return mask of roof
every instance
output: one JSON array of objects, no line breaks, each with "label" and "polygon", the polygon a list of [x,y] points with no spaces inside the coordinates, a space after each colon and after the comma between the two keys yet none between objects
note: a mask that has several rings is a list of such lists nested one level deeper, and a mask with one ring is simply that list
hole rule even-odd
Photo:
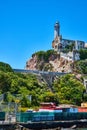
[{"label": "roof", "polygon": [[52,105],[56,103],[50,102],[43,102],[39,104],[42,105],[50,105],[51,104]]},{"label": "roof", "polygon": [[69,104],[60,104],[59,107],[66,108],[77,107],[75,105]]}]

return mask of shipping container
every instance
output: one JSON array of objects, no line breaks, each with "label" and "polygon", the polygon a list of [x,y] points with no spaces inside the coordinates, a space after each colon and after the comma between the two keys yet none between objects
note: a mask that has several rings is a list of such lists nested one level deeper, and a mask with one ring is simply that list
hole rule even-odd
[{"label": "shipping container", "polygon": [[56,113],[54,116],[56,121],[61,120],[74,120],[87,119],[87,112],[82,112],[72,113],[68,112],[70,113],[66,112],[62,112],[64,113]]},{"label": "shipping container", "polygon": [[87,112],[87,107],[78,107],[78,112]]},{"label": "shipping container", "polygon": [[0,121],[4,121],[5,119],[5,117],[6,113],[4,112],[0,112]]},{"label": "shipping container", "polygon": [[21,113],[17,113],[16,116],[16,121],[19,122],[23,122],[32,121],[33,115],[33,113],[31,112],[19,112]]},{"label": "shipping container", "polygon": [[53,121],[54,119],[54,115],[50,116],[51,115],[41,115],[37,116],[39,115],[34,115],[33,118],[32,122],[33,121],[40,121],[38,122],[43,121]]},{"label": "shipping container", "polygon": [[77,113],[78,112],[78,108],[70,107],[72,108],[62,108],[62,111],[65,112]]},{"label": "shipping container", "polygon": [[74,120],[87,119],[87,112],[60,112],[62,113],[58,112],[60,113],[56,112],[58,113],[53,112],[55,113],[49,112],[50,113],[44,112],[34,112],[30,113],[17,113],[16,118],[17,116],[17,122],[24,122],[33,121],[31,122],[35,121],[33,122],[47,121],[55,121],[53,120],[58,121],[62,121],[65,120],[63,121],[70,120]]},{"label": "shipping container", "polygon": [[33,112],[34,115],[39,115],[37,116],[42,115],[46,115],[46,116],[50,115],[54,115],[54,112],[44,111],[40,111],[36,112]]},{"label": "shipping container", "polygon": [[59,110],[54,110],[54,113],[60,113],[64,111],[61,109]]}]

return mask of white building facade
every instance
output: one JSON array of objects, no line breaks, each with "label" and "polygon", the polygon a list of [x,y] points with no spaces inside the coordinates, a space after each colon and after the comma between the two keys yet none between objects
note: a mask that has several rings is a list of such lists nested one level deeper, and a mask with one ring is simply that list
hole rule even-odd
[{"label": "white building facade", "polygon": [[60,36],[60,26],[59,22],[56,22],[54,26],[54,40],[52,42],[52,46],[56,52],[57,51],[59,53],[63,51],[66,47],[67,45],[71,45],[72,43],[73,47],[72,53],[68,53],[67,56],[68,57],[73,57],[71,59],[75,60],[79,60],[80,59],[79,56],[78,50],[83,49],[85,46],[85,42],[83,41],[75,40],[63,39],[61,34]]},{"label": "white building facade", "polygon": [[87,94],[87,79],[84,78],[84,82],[83,83],[85,87],[86,91]]}]

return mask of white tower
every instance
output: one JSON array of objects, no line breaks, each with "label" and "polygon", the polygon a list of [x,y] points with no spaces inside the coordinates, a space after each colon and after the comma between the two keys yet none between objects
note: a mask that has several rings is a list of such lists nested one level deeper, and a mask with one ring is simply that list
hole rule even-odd
[{"label": "white tower", "polygon": [[54,39],[58,36],[60,36],[60,27],[59,22],[56,22],[54,26]]}]

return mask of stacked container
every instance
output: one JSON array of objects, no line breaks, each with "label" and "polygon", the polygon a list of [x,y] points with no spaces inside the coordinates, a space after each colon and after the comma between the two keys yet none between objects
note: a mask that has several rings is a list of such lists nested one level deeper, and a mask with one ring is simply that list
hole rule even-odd
[{"label": "stacked container", "polygon": [[19,112],[21,113],[17,113],[16,116],[16,121],[19,122],[23,122],[32,121],[33,117],[33,112]]},{"label": "stacked container", "polygon": [[42,112],[34,112],[33,115],[33,120],[31,121],[50,121],[54,120],[54,112],[50,112],[46,111],[48,112],[44,111],[40,111]]},{"label": "stacked container", "polygon": [[87,107],[78,107],[78,112],[87,112]]}]

